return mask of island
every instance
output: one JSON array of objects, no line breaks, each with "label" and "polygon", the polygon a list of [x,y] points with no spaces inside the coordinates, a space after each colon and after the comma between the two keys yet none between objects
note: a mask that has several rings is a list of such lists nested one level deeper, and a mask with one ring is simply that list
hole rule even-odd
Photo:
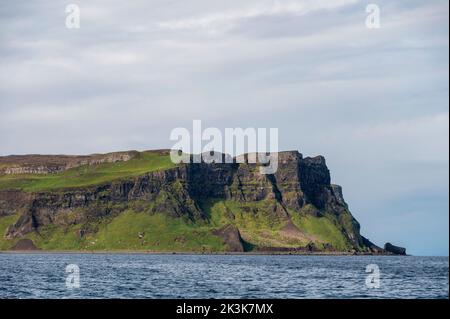
[{"label": "island", "polygon": [[107,251],[126,252],[130,251],[172,253],[269,253],[292,254],[395,254],[406,255],[406,250],[388,243],[382,249],[360,234],[360,225],[350,212],[340,186],[331,183],[330,173],[323,156],[305,157],[297,151],[278,152],[278,170],[273,174],[261,174],[258,163],[249,162],[246,155],[227,163],[208,162],[175,164],[170,160],[170,150],[130,151],[79,156],[69,155],[14,155],[0,157],[0,251],[23,250],[95,252]]}]

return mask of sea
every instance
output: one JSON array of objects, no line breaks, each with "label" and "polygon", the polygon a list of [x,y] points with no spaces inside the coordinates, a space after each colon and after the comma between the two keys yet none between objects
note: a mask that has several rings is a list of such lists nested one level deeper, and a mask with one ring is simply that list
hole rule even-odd
[{"label": "sea", "polygon": [[0,298],[49,298],[53,299],[68,298],[209,298],[295,298],[299,299],[402,298],[449,298],[449,257],[385,256],[327,256],[305,255],[204,255],[170,254],[48,253],[0,253]]}]

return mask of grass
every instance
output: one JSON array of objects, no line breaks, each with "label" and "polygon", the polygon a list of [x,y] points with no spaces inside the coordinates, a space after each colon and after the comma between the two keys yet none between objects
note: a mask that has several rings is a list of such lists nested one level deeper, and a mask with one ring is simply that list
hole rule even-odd
[{"label": "grass", "polygon": [[[45,250],[79,250],[83,251],[122,250],[173,251],[196,252],[217,252],[226,251],[226,246],[220,237],[213,235],[213,231],[229,224],[236,226],[240,231],[248,250],[255,247],[303,247],[312,241],[320,248],[329,243],[337,250],[344,251],[349,250],[351,246],[348,240],[343,234],[342,223],[332,214],[316,214],[317,209],[310,205],[305,206],[301,211],[288,211],[288,216],[281,212],[276,200],[267,200],[256,202],[242,202],[227,200],[211,200],[200,204],[208,217],[207,221],[198,220],[194,222],[185,217],[171,217],[168,212],[153,212],[152,208],[161,201],[173,200],[167,192],[151,202],[133,201],[126,207],[117,207],[119,214],[88,221],[89,224],[73,224],[72,221],[76,215],[84,212],[77,211],[64,215],[64,220],[59,220],[61,227],[54,224],[41,227],[38,232],[29,233],[23,237],[32,239],[36,246]],[[8,226],[15,223],[17,215],[0,217],[0,250],[7,250],[15,244],[18,239],[8,240],[3,237]],[[304,236],[287,236],[283,229],[290,219]],[[83,236],[78,236],[81,228],[90,230]]]},{"label": "grass", "polygon": [[[34,232],[23,236],[32,240],[36,246],[44,250],[80,250],[84,251],[119,250],[175,251],[208,252],[226,251],[226,246],[220,238],[212,234],[213,226],[206,224],[195,224],[181,218],[172,218],[160,213],[154,214],[143,212],[138,213],[128,210],[111,219],[106,219],[99,222],[97,232],[81,237],[77,234],[82,225],[76,225],[65,228],[51,225],[40,228],[39,233]],[[17,216],[0,217],[0,230],[5,231],[8,225],[14,222]],[[7,240],[2,237],[0,241],[0,250],[6,250],[13,246],[17,240]]]},{"label": "grass", "polygon": [[281,228],[283,225],[283,220],[281,219],[274,213],[269,212],[268,206],[276,204],[274,202],[269,200],[257,202],[247,202],[243,203],[235,201],[227,201],[223,200],[215,201],[214,200],[204,203],[203,207],[208,215],[213,225],[220,226],[231,223],[237,226],[243,225],[248,228],[255,229],[272,229],[276,230]]},{"label": "grass", "polygon": [[310,207],[306,206],[301,212],[289,211],[290,218],[294,224],[305,235],[304,238],[288,238],[280,231],[287,222],[287,217],[279,216],[270,209],[276,202],[268,200],[259,202],[246,203],[219,200],[207,202],[203,205],[210,218],[211,224],[218,226],[226,224],[232,224],[238,227],[244,240],[250,244],[255,246],[276,247],[301,247],[306,245],[312,240],[318,247],[322,247],[327,243],[332,245],[335,249],[342,250],[347,250],[350,246],[347,239],[342,233],[341,229],[337,224],[337,220],[332,215],[318,216],[310,214]]},{"label": "grass", "polygon": [[10,248],[15,242],[10,240],[9,241],[4,238],[4,234],[5,234],[8,227],[16,222],[19,216],[19,214],[14,214],[16,215],[12,215],[4,216],[0,217],[0,250],[6,250]]},{"label": "grass", "polygon": [[[151,213],[150,209],[142,210],[137,203],[135,208],[126,210],[114,217],[110,217],[97,220],[91,229],[96,229],[81,238],[78,234],[83,225],[61,226],[50,225],[40,228],[39,234],[35,232],[27,234],[24,238],[32,239],[36,246],[45,250],[80,250],[85,251],[120,250],[174,251],[197,252],[216,252],[227,251],[222,239],[212,234],[213,230],[221,228],[225,225],[232,224],[239,228],[241,235],[249,247],[305,247],[311,240],[320,248],[327,243],[332,245],[336,250],[345,251],[350,248],[348,240],[343,234],[336,218],[331,215],[315,216],[308,213],[308,205],[300,212],[289,211],[290,220],[305,234],[305,238],[286,238],[281,231],[287,220],[287,216],[279,216],[270,209],[276,203],[270,200],[258,202],[243,203],[234,201],[217,200],[207,202],[202,205],[209,218],[207,222],[193,222],[186,218],[173,218],[164,213]],[[8,226],[17,221],[18,215],[0,217],[0,233],[4,234]],[[6,250],[13,246],[17,240],[5,240],[2,235],[0,239],[0,250]]]},{"label": "grass", "polygon": [[[154,214],[136,213],[132,211],[126,211],[115,218],[109,223],[103,226],[93,238],[95,240],[90,244],[97,249],[129,249],[138,250],[143,249],[161,251],[224,251],[225,247],[223,242],[219,237],[212,235],[212,227],[209,225],[195,224],[182,218],[172,218],[162,214]],[[140,233],[143,238],[138,238]]]},{"label": "grass", "polygon": [[324,216],[316,216],[305,214],[302,212],[299,213],[291,212],[291,218],[293,222],[299,229],[303,231],[308,235],[317,238],[320,244],[330,243],[336,249],[341,250],[345,250],[349,249],[348,239],[345,238],[342,232],[338,226],[337,227],[337,222],[334,217],[326,215]]},{"label": "grass", "polygon": [[[87,235],[79,237],[79,230],[87,225],[73,225],[76,215],[86,213],[82,211],[76,211],[63,215],[61,223],[69,226],[48,225],[39,229],[39,234],[35,232],[28,234],[23,238],[31,238],[37,247],[48,250],[140,250],[163,251],[226,251],[226,246],[219,237],[212,234],[214,230],[230,224],[238,228],[248,247],[303,247],[311,241],[320,247],[328,243],[338,250],[347,250],[352,246],[342,232],[350,233],[354,227],[350,213],[344,213],[337,217],[331,213],[316,214],[317,209],[308,204],[300,211],[289,211],[287,216],[274,199],[255,202],[243,202],[213,199],[200,204],[208,216],[209,222],[198,221],[194,223],[186,218],[171,218],[169,212],[151,208],[170,207],[171,200],[174,208],[179,204],[177,194],[182,194],[182,185],[178,182],[174,182],[171,189],[161,191],[160,195],[152,202],[134,201],[122,207],[112,207],[120,214],[96,220]],[[119,179],[132,178],[152,171],[168,169],[176,166],[170,161],[170,156],[152,152],[140,152],[130,161],[81,166],[60,173],[48,174],[0,175],[0,190],[11,189],[18,189],[29,192],[56,190],[91,186],[109,182]],[[7,228],[17,220],[18,215],[0,217],[0,250],[9,249],[17,240],[7,240],[3,237]],[[282,229],[290,220],[300,231],[294,236]],[[195,205],[192,201],[186,201],[184,205]],[[99,206],[97,210],[106,209]]]},{"label": "grass", "polygon": [[39,230],[39,234],[35,232],[25,235],[24,238],[28,238],[32,240],[37,247],[44,250],[82,250],[84,245],[85,239],[77,236],[77,231],[80,229],[81,225],[76,225],[68,228],[58,227],[54,225],[49,225],[44,227]]},{"label": "grass", "polygon": [[280,231],[287,221],[286,217],[280,216],[272,209],[276,203],[274,200],[267,200],[259,202],[249,202],[243,203],[235,201],[215,200],[202,204],[209,217],[211,224],[219,227],[227,224],[231,224],[237,227],[240,231],[242,238],[252,246],[271,247],[298,247],[307,243],[297,240],[286,240],[280,233]]},{"label": "grass", "polygon": [[118,179],[137,176],[152,171],[167,169],[175,166],[171,161],[169,155],[162,155],[157,153],[145,152],[141,152],[134,158],[128,161],[112,163],[106,163],[95,165],[86,165],[70,169],[61,173],[49,174],[34,174],[4,175],[0,176],[0,190],[11,189],[19,189],[25,191],[32,192],[70,188],[83,187],[100,184]]}]

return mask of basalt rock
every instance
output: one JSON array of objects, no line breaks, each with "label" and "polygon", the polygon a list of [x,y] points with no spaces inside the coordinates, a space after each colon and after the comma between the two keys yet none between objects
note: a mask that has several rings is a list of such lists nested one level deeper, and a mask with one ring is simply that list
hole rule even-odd
[{"label": "basalt rock", "polygon": [[368,239],[363,236],[361,236],[363,244],[363,245],[369,249],[369,251],[375,254],[385,254],[386,252],[387,251],[383,249],[373,243]]}]

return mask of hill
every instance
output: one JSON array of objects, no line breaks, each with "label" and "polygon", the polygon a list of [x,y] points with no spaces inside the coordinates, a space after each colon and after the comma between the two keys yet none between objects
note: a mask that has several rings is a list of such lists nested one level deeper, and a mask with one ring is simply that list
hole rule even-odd
[{"label": "hill", "polygon": [[0,231],[3,235],[0,239],[0,251],[25,246],[47,250],[73,250],[77,251],[124,250],[202,252],[362,253],[379,254],[388,253],[360,235],[360,225],[351,214],[343,198],[341,187],[330,183],[330,175],[323,156],[304,158],[298,151],[279,152],[279,170],[273,175],[259,174],[259,164],[243,163],[224,163],[172,164],[168,150],[140,152],[134,151],[82,156],[48,155],[33,155],[0,157]]}]

